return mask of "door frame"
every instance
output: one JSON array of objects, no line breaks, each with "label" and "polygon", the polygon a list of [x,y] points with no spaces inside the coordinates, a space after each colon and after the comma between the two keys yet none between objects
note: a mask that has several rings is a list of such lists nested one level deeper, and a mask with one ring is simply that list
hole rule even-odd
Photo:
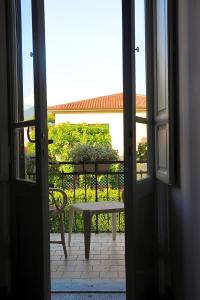
[{"label": "door frame", "polygon": [[[135,263],[133,254],[135,249],[132,240],[131,231],[128,230],[134,225],[131,213],[134,209],[134,201],[129,201],[134,198],[136,191],[135,186],[133,183],[135,179],[136,169],[135,162],[136,158],[135,151],[135,141],[135,128],[132,124],[132,117],[135,112],[135,106],[132,100],[135,92],[132,82],[133,82],[133,73],[132,69],[135,65],[131,55],[130,50],[133,46],[133,42],[130,38],[132,36],[131,32],[132,20],[131,16],[132,8],[131,1],[125,1],[122,2],[123,6],[122,11],[123,15],[128,12],[129,17],[124,23],[123,30],[129,31],[129,38],[125,39],[122,44],[126,45],[124,54],[124,62],[128,71],[124,75],[124,89],[125,93],[124,98],[124,108],[126,112],[126,118],[124,120],[125,133],[124,137],[125,151],[125,166],[126,170],[125,183],[128,189],[125,189],[124,198],[125,196],[126,224],[126,253],[127,283],[127,296],[131,299],[130,295],[134,295],[134,285],[133,287],[134,278],[130,278],[128,274],[131,274],[130,269]],[[43,246],[44,256],[49,254],[49,241],[47,223],[48,214],[47,211],[47,202],[44,201],[42,211],[44,223],[43,232]],[[46,131],[44,123],[42,127],[40,123],[42,120],[42,115],[45,109],[45,105],[38,105],[37,117],[39,132]],[[47,136],[44,135],[41,142],[39,142],[39,152],[42,156],[43,151],[46,151],[47,141]],[[48,187],[47,181],[44,186],[40,186],[40,192],[44,195],[44,199],[47,195]],[[36,58],[39,68],[39,63],[44,67],[45,60],[43,56],[38,55]],[[49,273],[49,264],[50,260],[43,257],[44,259],[44,263],[43,268]],[[37,28],[41,34],[39,38],[36,34],[35,39],[39,45],[41,41],[40,37],[45,34],[41,28]],[[44,160],[40,161],[44,167],[43,172],[45,169],[48,161],[48,157],[44,155]],[[49,287],[48,279],[44,287],[46,294],[50,290]],[[40,5],[40,0],[36,0],[35,9],[37,10]],[[15,209],[12,209],[13,223],[15,218]],[[39,178],[43,178],[44,173],[38,174]],[[8,47],[9,55],[12,56],[13,54]],[[9,98],[13,97],[11,88]],[[43,96],[43,93],[38,93],[38,97]],[[17,238],[13,236],[13,244]],[[12,78],[8,79],[15,85]],[[150,182],[149,183],[152,187],[154,183]],[[38,24],[42,21],[38,18]],[[130,65],[130,61],[132,61],[132,65]],[[10,28],[9,24],[6,25]],[[132,103],[131,108],[130,103]],[[39,72],[38,68],[37,72]]]}]

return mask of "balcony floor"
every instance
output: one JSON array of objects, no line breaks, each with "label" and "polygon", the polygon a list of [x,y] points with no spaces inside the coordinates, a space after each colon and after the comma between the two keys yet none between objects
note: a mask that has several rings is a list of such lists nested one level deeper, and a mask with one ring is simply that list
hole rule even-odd
[{"label": "balcony floor", "polygon": [[[115,281],[125,282],[125,272],[124,241],[124,233],[117,233],[116,241],[113,241],[111,233],[102,233],[96,234],[92,233],[91,239],[90,256],[89,260],[85,260],[84,249],[84,238],[83,234],[77,233],[72,233],[71,246],[67,247],[68,257],[66,260],[62,249],[62,245],[56,244],[51,244],[51,277],[52,281],[59,281],[59,280],[68,282],[93,281]],[[55,240],[60,238],[60,234],[51,234],[51,240]],[[67,243],[67,233],[66,235],[66,245]]]}]

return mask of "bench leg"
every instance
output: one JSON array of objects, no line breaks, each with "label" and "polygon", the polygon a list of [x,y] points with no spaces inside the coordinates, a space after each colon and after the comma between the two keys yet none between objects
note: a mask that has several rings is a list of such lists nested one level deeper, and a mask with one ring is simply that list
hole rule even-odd
[{"label": "bench leg", "polygon": [[74,212],[74,211],[75,210],[71,209],[69,211],[69,225],[68,240],[68,245],[70,248],[71,238],[73,224]]},{"label": "bench leg", "polygon": [[116,220],[117,218],[116,217],[116,213],[112,213],[112,234],[113,240],[116,240],[116,222],[117,224]]}]

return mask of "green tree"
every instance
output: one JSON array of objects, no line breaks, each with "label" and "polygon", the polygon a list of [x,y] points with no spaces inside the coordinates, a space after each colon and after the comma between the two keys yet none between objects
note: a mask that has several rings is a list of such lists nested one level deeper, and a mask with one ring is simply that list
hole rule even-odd
[{"label": "green tree", "polygon": [[[53,139],[53,144],[50,144],[48,148],[49,150],[49,156],[51,160],[58,161],[67,161],[70,159],[69,155],[70,151],[77,143],[94,145],[95,144],[103,145],[107,146],[111,146],[111,137],[109,133],[109,127],[101,124],[92,126],[87,124],[78,124],[74,125],[69,123],[61,123],[63,124],[58,124],[54,126],[48,126],[48,139]],[[27,155],[34,155],[34,144],[27,142],[26,148],[27,150]],[[34,135],[33,131],[30,136]]]},{"label": "green tree", "polygon": [[70,151],[77,143],[90,144],[94,144],[94,143],[107,145],[111,145],[111,138],[109,132],[109,128],[100,125],[98,126],[90,126],[86,124],[81,124],[73,125],[69,123],[62,123],[55,126],[49,127],[49,139],[53,139],[53,144],[49,145],[49,154],[52,159],[62,161],[66,161],[70,159],[69,155]]},{"label": "green tree", "polygon": [[48,113],[47,116],[48,125],[55,125],[55,114],[53,113]]}]

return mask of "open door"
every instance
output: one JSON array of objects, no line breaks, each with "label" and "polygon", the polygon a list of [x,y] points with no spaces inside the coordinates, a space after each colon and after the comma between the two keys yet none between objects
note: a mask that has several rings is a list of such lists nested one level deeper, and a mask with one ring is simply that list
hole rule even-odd
[{"label": "open door", "polygon": [[[127,299],[156,299],[156,284],[155,249],[156,238],[155,223],[155,204],[154,189],[153,162],[153,147],[154,141],[152,124],[153,80],[153,54],[152,31],[153,24],[152,1],[138,0],[122,1],[123,19],[123,72],[124,94],[124,131],[125,173],[125,204],[126,226],[126,271],[127,293]],[[142,95],[144,110],[140,113],[136,112],[136,94]]]},{"label": "open door", "polygon": [[7,9],[9,44],[9,67],[10,116],[11,172],[11,199],[12,221],[12,250],[13,257],[12,284],[13,298],[26,299],[42,299],[40,300],[49,299],[50,291],[49,243],[48,212],[48,159],[47,136],[47,120],[46,87],[45,44],[44,15],[44,4],[42,0],[9,0],[7,3]]}]

